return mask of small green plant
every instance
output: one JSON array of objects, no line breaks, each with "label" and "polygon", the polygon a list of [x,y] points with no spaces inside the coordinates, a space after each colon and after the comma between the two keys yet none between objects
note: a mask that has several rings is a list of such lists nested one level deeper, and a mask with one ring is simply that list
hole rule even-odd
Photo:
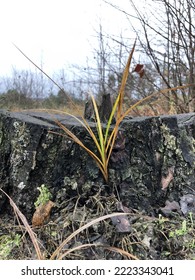
[{"label": "small green plant", "polygon": [[159,225],[162,230],[166,227],[166,224],[167,218],[164,217],[160,214],[159,213],[158,219],[158,223]]},{"label": "small green plant", "polygon": [[186,234],[187,232],[187,224],[186,220],[183,220],[182,224],[180,229],[175,229],[175,230],[170,232],[169,235],[169,237],[182,236]]},{"label": "small green plant", "polygon": [[188,213],[189,217],[189,218],[191,225],[192,229],[194,226],[193,217],[193,213],[191,212]]},{"label": "small green plant", "polygon": [[190,249],[194,249],[195,247],[195,242],[193,234],[194,226],[193,218],[193,214],[191,213],[189,213],[188,216],[189,219],[187,219],[187,218],[182,221],[181,226],[179,229],[175,229],[169,232],[169,237],[172,238],[183,238],[183,246],[186,248]]},{"label": "small green plant", "polygon": [[170,231],[169,236],[170,237],[183,236],[189,233],[190,233],[190,231],[194,228],[193,215],[190,211],[188,214],[188,220],[187,218],[183,220],[180,228],[178,229],[173,230],[175,231]]},{"label": "small green plant", "polygon": [[51,198],[52,196],[47,187],[43,184],[41,186],[37,188],[39,190],[40,194],[37,199],[35,203],[34,204],[36,208],[41,205],[43,205],[47,203]]},{"label": "small green plant", "polygon": [[19,234],[16,234],[12,236],[10,235],[4,235],[0,236],[0,260],[4,260],[8,258],[15,246],[19,246],[20,245],[21,237]]}]

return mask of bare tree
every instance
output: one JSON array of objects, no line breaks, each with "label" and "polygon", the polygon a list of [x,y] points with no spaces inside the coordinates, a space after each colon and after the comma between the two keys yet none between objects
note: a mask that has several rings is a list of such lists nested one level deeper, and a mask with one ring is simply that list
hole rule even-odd
[{"label": "bare tree", "polygon": [[[194,59],[195,45],[195,36],[194,32],[195,30],[192,18],[195,19],[195,11],[193,1],[189,0],[181,0],[177,1],[165,0],[160,0],[162,9],[162,12],[164,8],[164,19],[158,23],[159,25],[154,28],[151,22],[145,20],[143,15],[140,14],[133,1],[131,1],[134,8],[135,8],[143,28],[146,41],[144,48],[151,59],[164,84],[169,87],[186,84],[188,83],[193,84],[195,83],[195,63]],[[170,102],[174,102],[178,113],[187,112],[194,110],[195,101],[194,97],[195,93],[194,87],[189,87],[188,90],[183,90],[179,92],[167,95]],[[149,34],[154,34],[159,38],[159,42],[164,49],[164,52],[159,53],[152,45],[151,40],[152,35]],[[157,47],[159,47],[158,43]]]},{"label": "bare tree", "polygon": [[6,91],[10,90],[14,90],[18,92],[18,93],[27,97],[37,99],[42,98],[47,94],[47,90],[48,84],[40,72],[37,71],[33,72],[30,70],[19,70],[13,67],[11,75],[8,77],[4,77],[3,80],[4,86]]},{"label": "bare tree", "polygon": [[[137,34],[140,46],[146,55],[150,59],[158,74],[161,80],[161,83],[156,83],[156,86],[161,87],[169,87],[169,88],[189,83],[195,83],[195,27],[194,23],[195,17],[195,5],[193,0],[151,0],[145,1],[146,5],[144,9],[140,7],[136,1],[129,0],[131,11],[134,10],[136,13],[132,22],[132,14],[122,8],[114,6],[117,9],[124,13],[125,16],[129,18],[129,21],[133,29]],[[189,87],[188,89],[173,93],[166,96],[169,105],[174,102],[176,111],[179,113],[193,111],[195,107],[195,87]],[[112,3],[108,1],[104,1],[107,3],[113,7]]]}]

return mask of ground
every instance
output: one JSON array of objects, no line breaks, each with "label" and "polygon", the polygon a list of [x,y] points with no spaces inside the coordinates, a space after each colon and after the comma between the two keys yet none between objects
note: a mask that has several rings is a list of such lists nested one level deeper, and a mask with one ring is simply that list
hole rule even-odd
[{"label": "ground", "polygon": [[[61,245],[63,241],[79,228],[91,221],[95,221],[92,225],[71,238],[55,256],[58,259],[62,258],[71,260],[76,259],[88,259],[92,260],[97,259],[115,259],[119,260],[123,259],[158,260],[160,259],[169,260],[195,259],[195,214],[189,213],[185,216],[175,211],[165,211],[163,210],[154,216],[149,216],[145,213],[124,207],[117,199],[114,195],[108,196],[104,196],[105,193],[98,189],[94,195],[89,197],[84,205],[82,201],[87,199],[81,195],[64,201],[59,200],[54,208],[52,208],[51,215],[48,221],[41,226],[33,228],[34,232],[42,253],[45,259],[50,259],[55,250]],[[37,259],[36,253],[25,227],[20,223],[19,225],[15,214],[0,217],[0,259]],[[107,214],[121,211],[130,212],[123,216],[119,216],[96,223],[95,219]]]}]

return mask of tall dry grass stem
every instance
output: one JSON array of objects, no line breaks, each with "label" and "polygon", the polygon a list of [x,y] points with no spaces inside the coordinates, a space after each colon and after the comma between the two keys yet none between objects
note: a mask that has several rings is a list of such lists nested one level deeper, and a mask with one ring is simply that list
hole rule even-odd
[{"label": "tall dry grass stem", "polygon": [[25,228],[29,235],[35,249],[37,256],[37,257],[39,260],[43,260],[44,258],[42,253],[41,252],[36,235],[33,231],[28,222],[26,218],[18,208],[17,206],[9,195],[0,188],[0,190],[9,200],[10,204],[12,207],[17,218],[18,217],[19,217],[23,224]]}]

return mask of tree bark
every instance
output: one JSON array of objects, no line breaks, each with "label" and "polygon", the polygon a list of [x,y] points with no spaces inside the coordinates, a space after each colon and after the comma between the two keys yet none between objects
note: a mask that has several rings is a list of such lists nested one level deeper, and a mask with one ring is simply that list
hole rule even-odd
[{"label": "tree bark", "polygon": [[[52,194],[54,202],[81,194],[87,198],[82,203],[86,202],[88,198],[98,186],[103,192],[110,193],[116,192],[123,205],[150,213],[154,213],[158,208],[164,206],[166,200],[173,201],[179,201],[182,196],[188,194],[195,194],[195,113],[171,116],[149,117],[139,117],[124,121],[121,126],[109,164],[109,181],[107,185],[94,160],[81,148],[66,136],[56,135],[50,131],[63,133],[53,120],[57,118],[70,129],[86,144],[89,149],[94,149],[94,145],[84,128],[75,123],[74,118],[57,115],[50,115],[42,112],[23,112],[17,113],[0,110],[0,187],[9,194],[21,210],[27,217],[31,217],[35,209],[34,204],[39,194],[37,187],[45,184]],[[8,203],[4,195],[0,192],[0,213],[7,211]],[[92,127],[94,130],[96,125],[92,123]]]}]

